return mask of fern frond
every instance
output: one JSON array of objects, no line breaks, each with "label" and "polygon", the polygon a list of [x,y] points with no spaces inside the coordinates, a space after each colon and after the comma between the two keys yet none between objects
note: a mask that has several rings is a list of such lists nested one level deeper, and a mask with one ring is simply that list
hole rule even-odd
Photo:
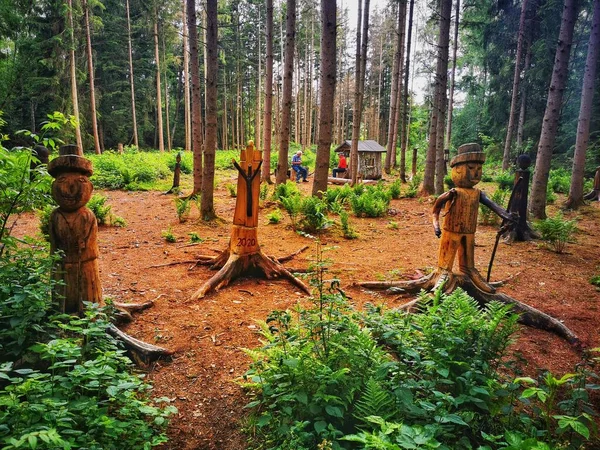
[{"label": "fern frond", "polygon": [[365,425],[369,423],[368,417],[373,416],[381,417],[383,420],[387,420],[394,415],[394,400],[390,392],[386,391],[376,379],[370,378],[367,382],[359,400],[356,402],[355,407],[354,417]]}]

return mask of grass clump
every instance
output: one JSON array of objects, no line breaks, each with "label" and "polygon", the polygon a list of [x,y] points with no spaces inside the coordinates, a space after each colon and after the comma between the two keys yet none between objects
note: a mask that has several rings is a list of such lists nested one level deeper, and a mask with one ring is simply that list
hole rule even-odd
[{"label": "grass clump", "polygon": [[283,215],[280,209],[276,207],[273,211],[268,214],[267,213],[267,218],[270,224],[276,224],[280,223],[283,219]]},{"label": "grass clump", "polygon": [[170,226],[168,229],[161,232],[161,236],[165,239],[166,242],[170,243],[174,243],[178,240],[176,236],[173,232]]},{"label": "grass clump", "polygon": [[554,217],[538,221],[534,225],[535,229],[539,232],[542,240],[546,243],[547,247],[557,253],[563,253],[568,242],[572,242],[573,236],[577,229],[577,219],[566,220],[560,212]]}]

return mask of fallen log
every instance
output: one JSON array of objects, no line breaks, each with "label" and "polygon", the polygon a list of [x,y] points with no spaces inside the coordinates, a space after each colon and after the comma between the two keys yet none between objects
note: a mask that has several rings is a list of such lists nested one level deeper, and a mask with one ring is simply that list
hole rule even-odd
[{"label": "fallen log", "polygon": [[112,336],[124,345],[132,360],[139,365],[147,365],[161,358],[169,358],[174,352],[142,341],[135,338],[122,331],[112,324],[110,324],[107,329],[107,333]]}]

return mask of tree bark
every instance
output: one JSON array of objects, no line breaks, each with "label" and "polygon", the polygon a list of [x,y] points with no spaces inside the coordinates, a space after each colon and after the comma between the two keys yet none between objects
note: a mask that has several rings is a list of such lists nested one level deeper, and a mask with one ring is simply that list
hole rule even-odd
[{"label": "tree bark", "polygon": [[206,131],[205,142],[203,154],[203,169],[201,203],[201,216],[203,220],[211,220],[216,217],[213,198],[214,188],[215,156],[217,140],[217,94],[218,62],[217,23],[218,19],[217,0],[207,0],[206,7],[206,52],[207,56],[206,73]]},{"label": "tree bark", "polygon": [[87,0],[83,0],[84,17],[86,33],[86,50],[88,62],[88,70],[90,89],[90,105],[92,128],[92,134],[94,142],[95,154],[101,154],[101,151],[99,139],[96,110],[95,87],[95,83],[92,46],[91,43],[91,30],[89,17],[90,13],[89,6]]},{"label": "tree bark", "polygon": [[73,9],[72,0],[67,0],[67,14],[70,43],[70,72],[71,92],[73,108],[73,114],[76,118],[75,133],[78,150],[77,151],[81,157],[83,154],[83,145],[81,133],[79,108],[78,101],[78,96],[76,72],[75,43],[74,32]]},{"label": "tree bark", "polygon": [[189,42],[187,18],[187,11],[186,0],[182,0],[182,28],[183,50],[183,63],[184,85],[184,111],[185,133],[185,139],[184,150],[191,150],[192,147],[191,105],[189,75]]},{"label": "tree bark", "polygon": [[192,145],[194,166],[193,173],[193,190],[192,195],[196,195],[201,191],[202,183],[202,157],[203,137],[201,113],[201,94],[198,53],[198,43],[196,19],[195,0],[187,0],[187,11],[188,29],[190,44],[190,63],[192,86],[192,134],[193,138]]},{"label": "tree bark", "polygon": [[551,160],[557,132],[563,97],[568,75],[568,66],[578,7],[578,0],[565,0],[563,8],[558,44],[555,57],[554,65],[542,127],[539,143],[529,205],[531,215],[536,219],[546,219],[545,209],[548,180]]},{"label": "tree bark", "polygon": [[296,26],[296,0],[287,0],[287,6],[285,52],[283,71],[284,71],[283,78],[282,106],[281,115],[280,140],[277,169],[276,184],[281,184],[287,182],[288,158],[290,135],[291,112],[292,102],[292,87],[294,64],[294,54]]},{"label": "tree bark", "polygon": [[409,86],[408,86],[410,67],[410,58],[412,35],[414,8],[415,0],[410,0],[408,29],[407,33],[406,60],[404,78],[404,100],[402,120],[402,135],[400,159],[400,178],[402,182],[406,182],[406,152],[409,142],[409,115],[410,111],[409,94]]},{"label": "tree bark", "polygon": [[526,113],[526,105],[528,89],[526,80],[527,72],[530,67],[532,54],[531,44],[529,44],[525,59],[523,71],[525,76],[523,82],[524,83],[520,83],[520,90],[521,94],[520,105],[519,117],[517,129],[517,134],[516,143],[518,151],[521,152],[523,151],[523,142],[524,128]]},{"label": "tree bark", "polygon": [[592,114],[596,71],[600,49],[600,0],[594,0],[594,10],[592,27],[590,33],[583,83],[575,149],[573,160],[572,172],[569,195],[565,205],[566,208],[576,209],[584,203],[583,194],[583,188],[585,161],[590,131],[590,121]]},{"label": "tree bark", "polygon": [[261,181],[272,184],[271,175],[271,150],[272,128],[273,92],[273,0],[266,0],[266,50],[265,73],[265,99],[264,122],[264,130],[263,135],[264,139],[263,152],[263,159]]},{"label": "tree bark", "polygon": [[370,0],[365,0],[364,7],[362,25],[362,35],[360,31],[361,19],[361,0],[359,0],[359,15],[357,29],[357,50],[356,61],[357,67],[356,71],[357,77],[355,84],[355,97],[353,117],[352,142],[350,156],[350,166],[352,185],[356,184],[358,180],[358,142],[360,138],[361,119],[362,115],[366,67],[366,60],[368,44],[369,10]]},{"label": "tree bark", "polygon": [[139,144],[137,124],[136,113],[135,91],[135,87],[133,67],[133,53],[132,49],[131,26],[129,0],[126,0],[127,27],[128,31],[128,42],[129,64],[130,90],[131,89],[132,116],[133,136],[133,142],[137,150],[139,150]]},{"label": "tree bark", "polygon": [[160,62],[159,48],[158,29],[158,9],[155,10],[154,35],[155,58],[156,68],[156,98],[157,120],[158,142],[158,148],[160,152],[164,152],[163,122],[162,119],[162,92],[161,85]]},{"label": "tree bark", "polygon": [[322,27],[321,40],[321,63],[319,132],[314,181],[312,191],[312,196],[321,196],[327,189],[327,185],[329,170],[330,151],[332,138],[334,113],[333,115],[337,71],[336,64],[336,31],[337,26],[336,15],[336,0],[332,1],[321,2],[321,23]]},{"label": "tree bark", "polygon": [[400,6],[398,3],[398,11],[397,34],[396,49],[394,53],[392,75],[390,100],[387,149],[384,166],[384,170],[387,175],[391,172],[391,160],[392,154],[395,150],[395,131],[397,127],[396,119],[397,117],[396,113],[398,96],[397,90],[398,88],[398,79],[400,76],[400,66],[401,44],[402,40],[401,33],[401,19]]},{"label": "tree bark", "polygon": [[522,4],[520,16],[519,28],[515,61],[511,102],[509,114],[509,119],[503,154],[502,169],[507,170],[510,164],[510,155],[512,140],[514,125],[516,114],[518,98],[521,70],[521,61],[523,50],[525,30],[525,26],[527,9],[527,0],[522,0]]},{"label": "tree bark", "polygon": [[458,38],[460,11],[460,0],[456,0],[455,18],[454,27],[454,36],[452,60],[452,66],[449,89],[448,110],[446,124],[446,131],[444,149],[450,149],[451,143],[452,121],[455,83],[455,79],[457,60]]},{"label": "tree bark", "polygon": [[164,35],[162,40],[163,60],[164,80],[165,102],[165,117],[167,137],[167,147],[168,151],[171,151],[172,146],[170,126],[169,93],[167,75],[166,52],[166,47]]},{"label": "tree bark", "polygon": [[401,117],[403,116],[404,108],[404,102],[403,98],[404,92],[403,86],[404,58],[404,49],[406,30],[406,0],[402,0],[399,5],[400,21],[399,23],[400,27],[400,60],[398,77],[397,81],[398,85],[397,90],[397,107],[395,113],[396,116],[394,120],[395,126],[393,131],[394,133],[393,143],[391,157],[391,166],[397,167],[397,151],[399,139],[403,138],[400,134]]}]

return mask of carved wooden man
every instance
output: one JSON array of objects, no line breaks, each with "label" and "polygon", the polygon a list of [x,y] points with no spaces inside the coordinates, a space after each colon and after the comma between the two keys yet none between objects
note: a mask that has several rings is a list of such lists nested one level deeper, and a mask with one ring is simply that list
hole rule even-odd
[{"label": "carved wooden man", "polygon": [[62,312],[83,314],[83,301],[100,303],[101,299],[101,288],[98,265],[97,222],[94,213],[85,206],[91,197],[93,188],[89,178],[92,174],[92,163],[87,159],[77,155],[77,146],[67,145],[60,148],[60,155],[49,163],[48,171],[55,179],[52,185],[52,195],[59,206],[51,213],[49,230],[51,247],[51,254],[61,250],[61,257],[54,272],[54,278],[63,282],[54,288],[54,296]]},{"label": "carved wooden man", "polygon": [[[486,282],[475,267],[474,250],[475,244],[474,235],[476,231],[479,203],[484,204],[501,217],[508,220],[513,220],[512,216],[503,208],[492,201],[481,191],[473,187],[481,180],[482,166],[485,160],[485,155],[478,144],[471,143],[460,146],[458,150],[458,155],[453,158],[450,163],[452,179],[456,187],[438,197],[433,207],[433,225],[436,236],[441,237],[438,258],[439,274],[438,285],[450,278],[455,257],[458,251],[459,269],[460,275],[468,277],[477,288],[486,293],[491,293],[496,290]],[[440,229],[439,218],[442,208],[444,220],[442,229]]]}]

